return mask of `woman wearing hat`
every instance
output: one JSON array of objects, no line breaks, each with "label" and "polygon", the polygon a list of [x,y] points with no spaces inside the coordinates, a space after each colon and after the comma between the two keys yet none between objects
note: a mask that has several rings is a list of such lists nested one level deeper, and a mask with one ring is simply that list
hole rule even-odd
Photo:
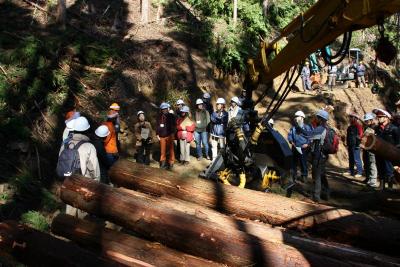
[{"label": "woman wearing hat", "polygon": [[190,110],[188,106],[183,106],[180,111],[180,114],[178,118],[176,123],[177,125],[177,137],[179,141],[180,151],[180,161],[182,165],[186,165],[189,163],[190,159],[190,144],[194,139],[194,133],[196,126],[196,124],[191,119],[189,115]]},{"label": "woman wearing hat", "polygon": [[151,164],[150,163],[150,158],[152,145],[152,141],[153,131],[150,122],[148,122],[145,118],[145,113],[142,111],[138,111],[137,116],[138,120],[139,121],[135,124],[134,129],[136,140],[136,144],[137,154],[136,161],[139,163],[143,163],[147,165]]}]

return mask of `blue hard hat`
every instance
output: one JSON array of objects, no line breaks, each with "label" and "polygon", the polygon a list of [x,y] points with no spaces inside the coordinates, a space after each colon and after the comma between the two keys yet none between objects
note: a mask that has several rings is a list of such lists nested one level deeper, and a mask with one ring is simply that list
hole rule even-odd
[{"label": "blue hard hat", "polygon": [[375,114],[374,114],[370,112],[365,114],[363,119],[364,121],[373,120],[375,118]]},{"label": "blue hard hat", "polygon": [[208,93],[204,93],[203,96],[203,98],[207,99],[211,98],[211,95]]},{"label": "blue hard hat", "polygon": [[326,111],[322,109],[320,110],[316,113],[316,117],[317,116],[327,121],[329,120],[329,113]]},{"label": "blue hard hat", "polygon": [[161,102],[160,109],[168,109],[169,108],[169,104],[164,102],[162,104]]},{"label": "blue hard hat", "polygon": [[190,111],[189,107],[188,106],[184,106],[180,109],[180,113],[181,112],[189,113]]}]

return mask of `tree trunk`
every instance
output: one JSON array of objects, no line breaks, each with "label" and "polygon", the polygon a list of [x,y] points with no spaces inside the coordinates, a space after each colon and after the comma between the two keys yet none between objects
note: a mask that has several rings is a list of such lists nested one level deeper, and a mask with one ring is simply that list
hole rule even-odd
[{"label": "tree trunk", "polygon": [[237,12],[238,4],[238,0],[233,0],[233,25],[236,26],[237,22]]},{"label": "tree trunk", "polygon": [[392,144],[378,137],[373,134],[365,134],[361,140],[362,146],[365,150],[369,150],[373,152],[378,156],[390,161],[395,165],[400,165],[400,149],[395,146]]},{"label": "tree trunk", "polygon": [[56,238],[50,235],[11,221],[0,223],[0,251],[9,253],[14,256],[21,262],[29,266],[116,266],[111,262],[100,258],[96,255],[80,248],[74,244]]},{"label": "tree trunk", "polygon": [[149,20],[149,0],[141,0],[141,21],[143,24],[147,24]]},{"label": "tree trunk", "polygon": [[268,14],[269,0],[263,0],[262,3],[263,14],[266,19]]},{"label": "tree trunk", "polygon": [[57,23],[59,23],[62,29],[65,29],[66,27],[66,16],[67,18],[66,11],[66,0],[58,0],[57,11],[56,19]]},{"label": "tree trunk", "polygon": [[222,266],[222,265],[200,258],[170,249],[160,244],[141,239],[127,234],[104,228],[102,225],[73,217],[65,214],[60,214],[52,221],[52,232],[56,234],[67,238],[75,242],[84,247],[88,247],[100,252],[103,257],[128,266],[135,266],[143,262],[145,266]]},{"label": "tree trunk", "polygon": [[113,184],[159,196],[165,195],[206,206],[228,214],[234,214],[241,217],[262,221],[269,224],[303,231],[326,238],[330,240],[342,242],[366,249],[396,255],[396,249],[400,244],[400,240],[396,237],[400,236],[400,222],[389,218],[377,217],[319,204],[313,204],[295,200],[277,195],[229,186],[196,177],[179,177],[174,173],[149,167],[126,160],[119,160],[110,170],[109,175]]},{"label": "tree trunk", "polygon": [[160,3],[158,6],[157,10],[156,21],[158,23],[160,23],[162,17],[164,12],[164,5]]},{"label": "tree trunk", "polygon": [[61,192],[61,199],[68,204],[114,222],[143,236],[190,254],[234,266],[246,266],[256,264],[262,266],[321,266],[347,266],[351,264],[357,265],[379,263],[385,265],[399,260],[376,254],[359,250],[339,244],[313,239],[308,239],[292,235],[289,232],[258,223],[242,221],[192,203],[170,198],[152,196],[133,191],[111,187],[81,176],[72,176],[65,180]]}]

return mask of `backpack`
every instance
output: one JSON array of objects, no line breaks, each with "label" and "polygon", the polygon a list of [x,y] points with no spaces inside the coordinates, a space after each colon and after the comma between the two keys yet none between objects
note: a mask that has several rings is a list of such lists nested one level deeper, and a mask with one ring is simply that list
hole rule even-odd
[{"label": "backpack", "polygon": [[61,153],[58,159],[56,170],[58,177],[62,178],[70,176],[77,173],[81,174],[80,158],[79,155],[78,150],[80,146],[84,143],[87,143],[87,141],[81,141],[76,144],[75,144],[71,142],[64,144],[64,149]]},{"label": "backpack", "polygon": [[325,138],[323,143],[322,152],[324,152],[326,154],[335,154],[338,152],[340,139],[335,130],[329,127],[327,127],[326,130]]}]

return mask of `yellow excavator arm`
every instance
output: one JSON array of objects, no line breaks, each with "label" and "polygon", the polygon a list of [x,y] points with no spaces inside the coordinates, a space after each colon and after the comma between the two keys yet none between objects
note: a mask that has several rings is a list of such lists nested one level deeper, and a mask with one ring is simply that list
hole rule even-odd
[{"label": "yellow excavator arm", "polygon": [[[248,72],[250,79],[254,84],[263,83],[270,83],[273,79],[289,69],[293,66],[299,63],[312,53],[328,44],[344,33],[355,30],[366,28],[379,24],[385,18],[395,13],[400,12],[400,0],[320,0],[305,12],[301,14],[282,30],[277,38],[268,44],[262,41],[258,59],[248,59]],[[278,50],[276,45],[284,38],[288,39],[286,46]],[[270,56],[271,52],[276,54],[272,59]]]}]

